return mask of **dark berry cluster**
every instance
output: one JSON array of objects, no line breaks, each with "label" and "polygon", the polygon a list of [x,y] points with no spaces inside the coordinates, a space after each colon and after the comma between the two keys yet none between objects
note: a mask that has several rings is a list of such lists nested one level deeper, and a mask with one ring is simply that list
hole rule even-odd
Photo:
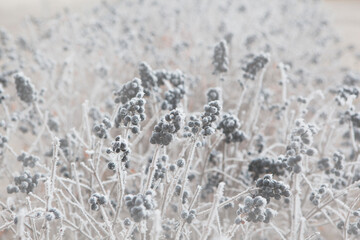
[{"label": "dark berry cluster", "polygon": [[181,218],[185,220],[188,224],[191,224],[192,222],[196,217],[196,210],[194,209],[190,209],[192,210],[187,211],[189,210],[183,210],[181,213]]},{"label": "dark berry cluster", "polygon": [[[353,216],[357,218],[357,220],[353,222],[348,223],[347,229],[347,233],[350,235],[355,235],[355,236],[359,235],[360,231],[360,209],[357,210],[353,212]],[[345,222],[342,220],[337,223],[337,228],[341,230],[343,230],[344,226],[345,226]]]},{"label": "dark berry cluster", "polygon": [[[180,196],[182,188],[181,181],[182,180],[179,180],[177,185],[175,187],[175,194],[176,196]],[[182,202],[184,205],[187,201],[189,196],[189,192],[186,190],[184,190],[182,198]]]},{"label": "dark berry cluster", "polygon": [[[107,153],[109,154],[113,153],[118,154],[120,154],[118,159],[122,162],[123,162],[127,163],[129,160],[129,156],[131,152],[130,148],[126,140],[122,138],[120,137],[122,136],[118,136],[114,139],[116,140],[112,142],[112,147],[107,149]],[[108,168],[111,170],[115,170],[116,166],[116,163],[112,161],[111,160],[108,164]]]},{"label": "dark berry cluster", "polygon": [[245,65],[242,69],[244,72],[243,76],[244,78],[254,80],[258,72],[264,68],[269,61],[269,56],[266,54],[261,54],[256,56],[252,55],[250,59]]},{"label": "dark berry cluster", "polygon": [[275,213],[275,211],[269,208],[266,208],[267,202],[266,204],[266,199],[260,196],[253,197],[247,196],[244,200],[243,205],[240,205],[238,210],[237,211],[237,215],[241,215],[235,219],[235,224],[239,224],[243,221],[241,217],[242,216],[246,218],[244,219],[248,222],[258,223],[259,222],[269,223],[272,218],[274,217]]},{"label": "dark berry cluster", "polygon": [[165,84],[165,81],[168,81],[170,78],[170,74],[167,70],[163,69],[157,69],[159,70],[154,70],[154,73],[157,78],[157,82],[158,86],[161,86]]},{"label": "dark berry cluster", "polygon": [[54,208],[50,208],[52,209],[48,209],[50,210],[46,213],[45,218],[47,221],[51,221],[55,219],[60,219],[61,215],[58,209]]},{"label": "dark berry cluster", "polygon": [[337,90],[337,95],[335,99],[335,100],[338,104],[340,106],[344,105],[350,99],[354,99],[358,97],[359,95],[359,89],[355,87],[348,87],[344,86]]},{"label": "dark berry cluster", "polygon": [[146,219],[151,216],[151,214],[152,210],[156,208],[156,203],[154,199],[154,192],[150,190],[151,191],[148,191],[144,194],[131,195],[126,195],[125,198],[125,204],[129,211],[132,218],[135,222],[139,222],[144,219]]},{"label": "dark berry cluster", "polygon": [[227,72],[228,70],[229,61],[228,56],[228,49],[227,44],[225,40],[222,40],[216,45],[214,49],[213,60],[212,62],[214,66],[214,74]]},{"label": "dark berry cluster", "polygon": [[150,66],[147,63],[143,62],[139,64],[139,73],[143,89],[146,96],[150,96],[150,92],[157,89],[157,78]]},{"label": "dark berry cluster", "polygon": [[146,117],[145,112],[145,103],[146,103],[145,99],[141,98],[132,98],[132,99],[122,106],[120,108],[115,119],[115,125],[118,129],[122,124],[127,127],[131,127],[131,131],[135,134],[140,132],[140,122],[145,120]]},{"label": "dark berry cluster", "polygon": [[32,155],[25,152],[22,152],[17,158],[18,161],[22,162],[23,166],[26,167],[34,168],[36,163],[37,162],[39,161],[39,157],[35,156]]},{"label": "dark berry cluster", "polygon": [[14,76],[17,94],[22,101],[29,104],[33,103],[36,99],[37,98],[37,94],[34,87],[29,78],[25,76],[21,73],[19,73]]},{"label": "dark berry cluster", "polygon": [[268,174],[261,178],[256,181],[256,187],[260,189],[256,193],[257,196],[261,196],[266,199],[266,200],[269,204],[271,198],[275,198],[276,200],[280,200],[281,196],[288,197],[290,196],[290,193],[289,186],[285,185],[282,181],[273,180],[272,175]]},{"label": "dark berry cluster", "polygon": [[170,144],[174,137],[173,135],[179,131],[181,125],[182,117],[179,111],[180,110],[172,110],[170,113],[166,114],[164,118],[162,118],[160,122],[155,126],[150,139],[150,143],[153,144],[164,145],[166,146]]},{"label": "dark berry cluster", "polygon": [[217,128],[222,130],[222,131],[225,135],[225,141],[226,143],[237,142],[241,142],[245,140],[246,138],[245,133],[240,130],[239,131],[240,125],[238,118],[230,114],[225,114],[219,124]]},{"label": "dark berry cluster", "polygon": [[[229,209],[234,207],[234,203],[232,202],[227,203],[224,207],[224,209]],[[226,202],[226,201],[230,199],[227,197],[223,197],[220,199],[220,203]]]},{"label": "dark berry cluster", "polygon": [[288,166],[288,170],[296,173],[300,173],[302,169],[300,163],[303,158],[304,153],[309,156],[313,156],[316,151],[310,147],[313,141],[313,137],[318,131],[316,126],[312,124],[306,124],[303,119],[299,119],[295,122],[296,126],[291,133],[290,143],[287,145],[286,152],[286,157],[284,157],[284,161]]},{"label": "dark berry cluster", "polygon": [[92,210],[96,211],[99,210],[101,204],[102,205],[103,205],[107,203],[107,198],[103,195],[98,193],[94,193],[89,199],[88,201],[90,205],[91,209]]},{"label": "dark berry cluster", "polygon": [[271,159],[267,157],[258,157],[260,158],[253,159],[250,163],[248,167],[248,171],[252,173],[252,177],[254,181],[258,179],[260,175],[265,174],[272,174],[277,176],[281,176],[285,174],[285,171],[286,165],[282,160],[278,159]]},{"label": "dark berry cluster", "polygon": [[184,133],[184,137],[190,137],[197,134],[200,131],[201,127],[201,122],[197,117],[193,115],[194,116],[190,116],[190,118],[187,124],[184,128],[185,132]]},{"label": "dark berry cluster", "polygon": [[[152,183],[151,188],[153,188],[155,183],[160,179],[160,180],[164,178],[167,170],[166,167],[166,163],[168,159],[168,156],[166,155],[164,155],[157,159],[157,161],[155,171],[153,178],[153,182]],[[152,158],[150,157],[148,161],[148,164],[146,169],[145,172],[147,174],[149,170],[149,168],[152,162]]]},{"label": "dark berry cluster", "polygon": [[40,178],[40,174],[37,173],[32,176],[31,175],[28,171],[24,171],[20,176],[14,177],[15,186],[13,185],[9,185],[7,188],[7,192],[10,193],[16,193],[20,191],[23,193],[27,193],[27,194],[33,191],[33,190],[38,184],[38,179]]},{"label": "dark berry cluster", "polygon": [[94,123],[93,129],[93,133],[99,138],[107,139],[109,133],[108,132],[112,125],[110,119],[108,117],[104,117],[104,118],[100,124],[98,123]]},{"label": "dark berry cluster", "polygon": [[325,185],[321,185],[319,189],[315,191],[311,192],[310,196],[309,198],[312,203],[316,206],[318,206],[322,197],[327,191],[327,186]]},{"label": "dark berry cluster", "polygon": [[134,80],[127,82],[124,86],[123,84],[122,88],[115,92],[114,91],[115,99],[115,103],[120,103],[124,104],[136,97],[137,98],[142,98],[143,94],[143,88],[141,85],[141,80],[137,78],[132,79]]},{"label": "dark berry cluster", "polygon": [[202,133],[204,136],[208,136],[213,134],[214,132],[215,134],[215,128],[214,124],[217,120],[220,114],[221,108],[220,102],[218,101],[213,101],[211,102],[210,102],[204,106],[204,112],[201,116],[202,128]]},{"label": "dark berry cluster", "polygon": [[160,107],[164,110],[168,109],[169,110],[177,109],[178,105],[183,98],[185,94],[185,84],[184,86],[185,81],[184,80],[185,76],[179,69],[175,71],[167,74],[169,82],[170,82],[173,88],[166,91],[164,97],[164,101]]}]

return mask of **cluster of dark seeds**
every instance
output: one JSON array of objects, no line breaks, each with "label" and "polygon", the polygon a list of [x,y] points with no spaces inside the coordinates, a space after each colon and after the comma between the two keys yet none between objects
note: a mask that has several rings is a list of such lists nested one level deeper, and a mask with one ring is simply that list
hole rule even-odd
[{"label": "cluster of dark seeds", "polygon": [[143,62],[139,64],[139,73],[143,89],[146,96],[150,96],[150,92],[157,89],[157,78],[150,66],[147,63]]},{"label": "cluster of dark seeds", "polygon": [[225,40],[222,40],[216,45],[214,49],[213,60],[212,62],[214,66],[214,74],[227,72],[228,70],[229,61],[228,56],[228,49],[227,44]]},{"label": "cluster of dark seeds", "polygon": [[196,217],[196,210],[194,209],[190,209],[192,210],[187,211],[189,210],[183,210],[181,213],[181,218],[185,220],[188,224],[191,224],[192,222]]},{"label": "cluster of dark seeds", "polygon": [[32,103],[36,100],[37,96],[35,89],[29,78],[28,78],[21,73],[19,73],[14,76],[16,88],[17,93],[20,99],[24,102],[30,104]]},{"label": "cluster of dark seeds", "polygon": [[[127,163],[129,160],[129,155],[131,152],[130,148],[128,145],[127,141],[122,138],[120,137],[122,136],[118,136],[114,139],[116,140],[112,142],[112,147],[107,149],[107,153],[109,154],[113,153],[118,154],[120,154],[118,159],[122,162],[123,162]],[[116,166],[116,163],[112,161],[111,160],[108,164],[108,168],[111,170],[115,170]]]},{"label": "cluster of dark seeds", "polygon": [[201,122],[196,116],[192,115],[187,123],[188,124],[184,127],[184,131],[185,131],[183,135],[185,137],[190,137],[195,135],[200,131],[201,127]]},{"label": "cluster of dark seeds", "polygon": [[335,100],[338,104],[340,106],[344,105],[350,98],[356,99],[359,95],[359,89],[355,87],[349,87],[343,86],[345,87],[341,87],[337,92],[337,95],[335,99]]},{"label": "cluster of dark seeds", "polygon": [[117,128],[121,127],[121,122],[124,126],[132,128],[131,129],[132,133],[136,134],[140,132],[140,122],[144,121],[146,117],[145,112],[145,103],[146,103],[145,99],[141,98],[132,98],[132,99],[122,106],[120,108],[115,119],[115,125]]},{"label": "cluster of dark seeds", "polygon": [[[224,209],[229,209],[234,207],[234,203],[232,202],[227,203],[224,207]],[[220,199],[220,203],[226,202],[229,198],[227,197],[223,197]]]},{"label": "cluster of dark seeds", "polygon": [[310,196],[309,198],[312,203],[316,206],[318,206],[322,197],[326,192],[327,190],[327,186],[325,185],[321,185],[319,189],[317,191],[311,192]]},{"label": "cluster of dark seeds", "polygon": [[217,120],[220,113],[221,108],[220,103],[219,101],[214,101],[210,102],[204,106],[204,110],[205,112],[201,115],[202,129],[202,133],[204,136],[208,136],[213,134],[214,132],[215,134],[215,128],[214,124]]},{"label": "cluster of dark seeds", "polygon": [[222,131],[225,135],[225,141],[226,143],[237,142],[241,142],[245,140],[246,138],[245,134],[243,131],[239,130],[240,126],[240,122],[239,122],[238,118],[230,114],[225,114],[219,124],[217,128],[222,130]]},{"label": "cluster of dark seeds", "polygon": [[34,168],[37,161],[39,161],[39,157],[35,156],[32,155],[25,152],[22,152],[17,158],[18,161],[22,162],[23,166],[26,167]]},{"label": "cluster of dark seeds", "polygon": [[38,179],[40,178],[40,174],[36,173],[33,177],[28,171],[24,171],[20,176],[14,177],[15,187],[14,185],[10,185],[7,187],[7,191],[9,194],[12,193],[16,193],[20,191],[23,193],[27,193],[27,194],[33,191],[33,190],[38,184]]},{"label": "cluster of dark seeds", "polygon": [[172,110],[178,107],[178,105],[183,98],[185,94],[185,83],[184,78],[185,80],[185,75],[179,70],[177,70],[173,72],[167,74],[169,81],[173,87],[173,88],[166,91],[164,97],[164,101],[160,107],[164,110],[169,109],[167,110]]},{"label": "cluster of dark seeds", "polygon": [[89,199],[88,201],[90,205],[91,209],[92,210],[96,211],[99,210],[101,204],[102,205],[103,205],[107,203],[107,198],[103,195],[98,193],[94,193]]},{"label": "cluster of dark seeds", "polygon": [[180,88],[173,88],[175,89],[171,89],[165,92],[165,99],[161,106],[162,109],[165,110],[167,109],[170,110],[176,109],[181,100],[184,96],[185,92],[184,89]]},{"label": "cluster of dark seeds", "polygon": [[275,214],[275,211],[269,208],[266,208],[266,199],[260,196],[253,197],[247,196],[244,200],[243,205],[240,205],[238,210],[237,211],[237,215],[241,215],[235,219],[235,224],[239,224],[243,221],[241,216],[246,216],[245,219],[248,222],[253,222],[255,223],[260,222],[269,223],[271,219]]},{"label": "cluster of dark seeds", "polygon": [[164,85],[166,81],[170,79],[170,74],[167,70],[163,69],[157,69],[159,70],[154,70],[154,73],[157,79],[157,85],[160,86]]},{"label": "cluster of dark seeds", "polygon": [[252,173],[252,177],[254,181],[258,179],[260,175],[265,174],[272,174],[277,176],[281,176],[285,174],[285,171],[286,165],[282,160],[278,159],[271,159],[267,157],[258,157],[260,158],[253,159],[250,163],[248,167],[248,171]]},{"label": "cluster of dark seeds", "polygon": [[256,56],[251,56],[251,58],[245,65],[242,69],[244,72],[243,76],[244,78],[254,80],[258,72],[262,70],[266,65],[269,61],[269,56],[266,54],[260,54]]},{"label": "cluster of dark seeds", "polygon": [[55,208],[50,208],[52,209],[48,209],[50,210],[46,213],[45,218],[47,221],[51,221],[55,219],[60,219],[61,216],[59,211]]},{"label": "cluster of dark seeds", "polygon": [[179,110],[174,109],[170,113],[166,114],[164,118],[162,118],[160,122],[155,126],[150,139],[150,143],[153,144],[164,145],[166,146],[170,144],[174,137],[173,135],[180,129],[182,118]]},{"label": "cluster of dark seeds", "polygon": [[268,174],[261,178],[256,181],[256,187],[260,189],[256,193],[257,196],[261,196],[266,199],[269,204],[271,198],[275,198],[276,200],[280,200],[281,196],[288,197],[290,196],[290,193],[289,186],[285,185],[282,181],[279,181],[272,179],[272,175]]},{"label": "cluster of dark seeds", "polygon": [[[168,159],[168,155],[164,155],[157,159],[157,161],[155,171],[153,178],[153,182],[152,183],[151,188],[153,188],[155,183],[160,179],[160,180],[164,178],[167,170],[166,167],[166,163]],[[148,163],[145,173],[148,174],[149,169],[152,162],[152,157],[150,157],[148,161]]]},{"label": "cluster of dark seeds", "polygon": [[129,211],[132,218],[135,222],[139,222],[144,219],[146,219],[151,216],[151,214],[152,210],[156,207],[156,203],[154,199],[154,192],[152,191],[148,191],[144,194],[131,195],[126,195],[125,198],[125,204]]},{"label": "cluster of dark seeds", "polygon": [[212,88],[208,89],[208,90],[206,94],[207,97],[207,101],[208,103],[214,101],[220,101],[221,99],[221,89],[217,88]]},{"label": "cluster of dark seeds", "polygon": [[142,84],[140,79],[136,78],[132,79],[134,80],[128,82],[124,85],[123,85],[121,89],[115,92],[114,91],[115,99],[115,103],[120,103],[124,104],[126,103],[135,97],[140,98],[143,96],[143,87],[140,85]]},{"label": "cluster of dark seeds", "polygon": [[290,142],[287,146],[286,151],[286,156],[284,160],[288,166],[288,170],[296,173],[300,173],[302,169],[300,163],[303,158],[303,155],[312,156],[315,154],[316,150],[310,147],[313,141],[313,137],[317,132],[317,126],[310,124],[306,124],[303,119],[296,120],[296,126],[291,135]]},{"label": "cluster of dark seeds", "polygon": [[101,123],[94,123],[93,129],[93,133],[99,138],[107,139],[109,134],[108,132],[109,130],[112,126],[110,119],[108,117],[104,117]]},{"label": "cluster of dark seeds", "polygon": [[[357,220],[354,222],[349,223],[347,227],[347,233],[350,235],[355,235],[355,236],[359,235],[360,231],[360,209],[357,210],[353,212],[353,216],[357,217]],[[345,226],[345,222],[342,220],[337,223],[337,227],[338,229],[343,230],[344,226]]]},{"label": "cluster of dark seeds", "polygon": [[[175,187],[175,194],[176,196],[180,196],[182,188],[181,181],[179,180],[177,185]],[[187,201],[189,196],[189,192],[186,190],[184,190],[182,198],[182,202],[184,205]]]}]

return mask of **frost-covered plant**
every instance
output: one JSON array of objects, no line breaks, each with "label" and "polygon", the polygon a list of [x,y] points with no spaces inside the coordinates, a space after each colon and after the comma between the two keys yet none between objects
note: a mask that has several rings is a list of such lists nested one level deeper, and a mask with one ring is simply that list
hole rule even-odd
[{"label": "frost-covered plant", "polygon": [[207,1],[140,1],[124,0],[117,3],[103,2],[85,15],[65,11],[52,18],[28,18],[17,35],[0,28],[0,181],[0,239],[174,239],[324,239],[357,239],[359,235],[360,157],[360,123],[359,94],[360,74],[347,63],[359,61],[356,47],[344,47],[321,10],[321,1],[305,0]]}]

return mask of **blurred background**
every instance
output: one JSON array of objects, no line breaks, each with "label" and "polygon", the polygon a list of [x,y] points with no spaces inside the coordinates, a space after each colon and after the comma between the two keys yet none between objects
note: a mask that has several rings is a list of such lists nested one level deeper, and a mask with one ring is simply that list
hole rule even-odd
[{"label": "blurred background", "polygon": [[[22,20],[26,17],[30,16],[41,17],[49,17],[53,16],[58,12],[66,8],[73,12],[75,11],[80,13],[88,11],[98,3],[101,1],[97,0],[0,0],[0,27],[4,27],[14,33],[22,27]],[[324,10],[328,14],[330,21],[333,25],[338,33],[341,37],[344,44],[352,44],[360,48],[360,0],[323,0]],[[117,0],[107,0],[108,4]]]}]

